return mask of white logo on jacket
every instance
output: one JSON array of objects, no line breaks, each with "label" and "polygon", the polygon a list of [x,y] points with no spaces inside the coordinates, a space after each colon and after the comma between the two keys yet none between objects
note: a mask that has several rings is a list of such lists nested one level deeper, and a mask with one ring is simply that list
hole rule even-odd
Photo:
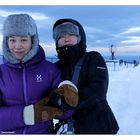
[{"label": "white logo on jacket", "polygon": [[40,74],[38,75],[37,73],[36,78],[37,83],[38,82],[42,82],[43,80],[42,79],[42,75]]}]

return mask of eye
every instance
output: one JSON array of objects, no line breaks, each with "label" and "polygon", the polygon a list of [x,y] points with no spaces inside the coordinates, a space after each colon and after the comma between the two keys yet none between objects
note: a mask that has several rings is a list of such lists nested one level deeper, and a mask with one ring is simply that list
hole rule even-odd
[{"label": "eye", "polygon": [[65,35],[61,35],[60,37],[59,35],[59,39],[65,38]]},{"label": "eye", "polygon": [[21,41],[24,42],[28,41],[28,39],[26,38],[22,38]]},{"label": "eye", "polygon": [[70,37],[75,35],[73,35],[73,34],[69,34]]},{"label": "eye", "polygon": [[14,43],[16,40],[13,38],[9,38],[8,41],[12,43]]}]

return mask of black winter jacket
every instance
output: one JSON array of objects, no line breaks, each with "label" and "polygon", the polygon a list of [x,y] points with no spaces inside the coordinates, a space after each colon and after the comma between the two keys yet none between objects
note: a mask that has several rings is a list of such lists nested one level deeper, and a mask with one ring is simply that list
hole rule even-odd
[{"label": "black winter jacket", "polygon": [[[112,111],[107,102],[106,97],[108,86],[108,71],[105,63],[104,60],[101,55],[97,52],[90,52],[85,54],[85,59],[82,67],[81,70],[78,83],[79,103],[78,107],[77,107],[75,115],[73,116],[74,122],[74,126],[75,134],[116,134],[119,128],[116,120]],[[63,73],[67,73],[68,69],[69,66],[70,68],[70,63],[63,63],[63,64],[59,61],[56,63]],[[69,73],[70,75],[69,79],[66,80],[71,80],[72,76],[73,75]],[[67,78],[63,77],[65,81],[66,79]]]}]

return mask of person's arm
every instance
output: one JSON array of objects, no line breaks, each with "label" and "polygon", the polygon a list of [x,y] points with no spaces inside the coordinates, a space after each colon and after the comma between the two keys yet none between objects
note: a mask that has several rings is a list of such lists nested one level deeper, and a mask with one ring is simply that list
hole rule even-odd
[{"label": "person's arm", "polygon": [[95,59],[93,54],[93,57],[92,55],[88,63],[87,69],[85,74],[86,82],[78,89],[79,91],[79,104],[77,108],[80,109],[89,108],[89,107],[94,105],[105,99],[106,99],[106,95],[108,87],[108,72],[106,64],[103,58],[100,54],[98,54]]},{"label": "person's arm", "polygon": [[[48,97],[44,97],[46,98],[41,99],[33,105],[25,106],[23,113],[23,118],[26,125],[33,125],[37,123],[44,122],[50,120],[54,118],[54,116],[58,115],[58,116],[62,115],[63,112],[59,109],[55,107],[51,106],[48,106],[48,103],[50,99]],[[54,65],[53,64],[50,70],[51,80],[50,78],[51,82],[51,86],[50,89],[52,90],[56,89],[61,80],[61,74],[59,69]]]},{"label": "person's arm", "polygon": [[47,105],[47,103],[48,103],[50,99],[47,97],[44,98],[40,100],[36,103],[34,105],[32,104],[24,107],[23,110],[23,117],[22,117],[25,124],[26,125],[35,125],[37,123],[47,122],[47,121],[51,120],[56,116],[61,116],[63,114],[62,110],[61,110],[58,108],[51,106]]},{"label": "person's arm", "polygon": [[[34,125],[35,123],[42,122],[50,120],[54,118],[63,119],[65,119],[71,116],[74,112],[75,107],[77,106],[79,97],[78,96],[78,91],[77,87],[70,81],[66,80],[62,82],[58,85],[58,88],[57,88],[50,93],[50,98],[46,97],[38,101],[34,106],[32,105],[26,106],[24,109],[24,115],[23,113],[25,123],[28,125]],[[42,117],[43,116],[45,117]]]},{"label": "person's arm", "polygon": [[54,117],[57,119],[64,120],[65,120],[70,117],[75,113],[75,108],[77,107],[79,98],[78,94],[78,90],[76,86],[72,82],[68,80],[65,80],[59,84],[58,88],[53,91],[50,95],[50,100],[52,104],[53,105],[62,110],[63,111],[63,115],[59,116]]}]

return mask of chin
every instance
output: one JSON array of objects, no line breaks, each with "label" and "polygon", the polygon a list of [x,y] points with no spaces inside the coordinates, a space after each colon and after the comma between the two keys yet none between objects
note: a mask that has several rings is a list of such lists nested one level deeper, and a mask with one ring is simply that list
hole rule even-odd
[{"label": "chin", "polygon": [[16,57],[16,59],[21,60],[22,60],[23,57],[18,57],[20,56]]}]

